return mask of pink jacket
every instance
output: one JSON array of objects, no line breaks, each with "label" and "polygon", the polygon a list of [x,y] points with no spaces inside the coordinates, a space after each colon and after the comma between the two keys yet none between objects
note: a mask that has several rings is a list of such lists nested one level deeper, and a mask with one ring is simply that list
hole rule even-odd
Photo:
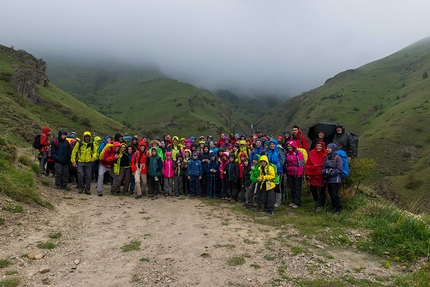
[{"label": "pink jacket", "polygon": [[291,144],[293,147],[292,151],[291,151],[286,154],[286,158],[285,165],[284,164],[286,174],[288,175],[300,177],[303,176],[304,168],[304,158],[303,153],[299,150],[297,148],[297,143],[294,141],[290,141],[286,144]]},{"label": "pink jacket", "polygon": [[169,156],[169,154],[171,158],[171,156],[171,152],[167,152],[166,155],[166,159],[164,160],[163,165],[163,169],[162,173],[163,177],[168,178],[172,178],[174,177],[173,160],[170,158],[171,159],[167,159],[167,156]]}]

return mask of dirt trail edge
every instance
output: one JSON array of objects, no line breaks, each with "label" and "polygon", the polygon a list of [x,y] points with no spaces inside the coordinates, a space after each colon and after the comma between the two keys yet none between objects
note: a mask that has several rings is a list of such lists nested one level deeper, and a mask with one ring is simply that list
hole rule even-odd
[{"label": "dirt trail edge", "polygon": [[[132,196],[116,197],[106,193],[103,197],[80,195],[73,191],[65,193],[47,188],[45,194],[55,206],[55,211],[24,206],[24,212],[18,214],[2,211],[2,216],[6,217],[5,224],[1,227],[0,258],[9,258],[13,265],[1,270],[3,279],[10,277],[4,275],[7,270],[16,270],[21,280],[20,286],[230,286],[295,286],[294,280],[315,279],[337,280],[352,275],[358,279],[371,279],[376,276],[387,278],[400,271],[394,268],[386,269],[377,261],[352,249],[332,249],[320,242],[307,238],[308,246],[300,244],[303,239],[294,228],[283,230],[253,222],[252,216],[231,209],[231,204],[219,200],[216,204],[207,204],[211,200],[168,197],[161,196],[157,201],[145,197],[136,201]],[[39,249],[36,244],[50,241],[58,245],[52,249]],[[27,255],[41,253],[44,258],[29,260]],[[126,251],[127,245],[134,242],[138,250]],[[52,239],[48,236],[60,232],[62,237]],[[296,246],[300,246],[302,252],[291,250]],[[267,220],[276,220],[276,216]]]}]

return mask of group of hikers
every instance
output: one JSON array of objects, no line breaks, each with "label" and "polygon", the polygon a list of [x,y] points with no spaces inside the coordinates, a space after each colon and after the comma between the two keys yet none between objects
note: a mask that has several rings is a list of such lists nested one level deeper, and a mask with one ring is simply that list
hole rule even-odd
[{"label": "group of hikers", "polygon": [[[91,181],[97,182],[97,196],[103,196],[103,184],[111,184],[111,194],[133,194],[137,200],[147,195],[153,199],[158,199],[160,192],[167,196],[181,196],[215,198],[242,203],[245,208],[274,215],[275,208],[289,200],[291,208],[300,208],[302,186],[306,181],[316,203],[315,211],[322,211],[326,202],[326,187],[331,200],[333,213],[338,214],[342,211],[342,203],[339,194],[346,156],[349,160],[357,156],[358,143],[352,139],[351,134],[346,132],[343,124],[338,124],[333,140],[325,138],[324,132],[320,132],[309,148],[308,140],[297,126],[275,138],[257,131],[250,136],[231,132],[227,135],[223,133],[216,140],[211,136],[181,138],[167,134],[161,138],[157,137],[151,140],[147,136],[127,138],[118,133],[113,137],[107,136],[103,139],[98,136],[93,137],[89,131],[85,131],[80,139],[75,132],[59,131],[57,138],[50,140],[50,127],[45,127],[33,146],[38,147],[41,172],[46,174],[55,173],[55,188],[70,191],[69,185],[76,183],[79,193],[91,194]],[[344,150],[344,157],[339,156],[338,150]],[[289,189],[284,188],[285,182]]]}]

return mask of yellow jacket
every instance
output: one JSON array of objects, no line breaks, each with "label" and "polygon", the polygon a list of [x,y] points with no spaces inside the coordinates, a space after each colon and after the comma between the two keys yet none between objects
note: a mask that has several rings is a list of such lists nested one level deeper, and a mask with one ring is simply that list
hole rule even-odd
[{"label": "yellow jacket", "polygon": [[[97,151],[94,147],[92,140],[91,133],[87,131],[83,134],[82,140],[76,142],[74,147],[72,151],[71,160],[72,163],[80,162],[82,163],[86,163],[91,162],[91,158],[97,159]],[[89,136],[90,138],[89,142],[84,142],[85,136]]]},{"label": "yellow jacket", "polygon": [[266,190],[269,190],[275,188],[275,184],[273,180],[275,179],[275,171],[273,167],[269,165],[269,163],[268,159],[266,155],[264,155],[260,157],[260,162],[265,161],[266,162],[266,166],[264,168],[264,174],[263,172],[263,168],[261,164],[260,164],[258,168],[260,173],[258,179],[260,183],[260,186],[265,183],[266,183]]}]

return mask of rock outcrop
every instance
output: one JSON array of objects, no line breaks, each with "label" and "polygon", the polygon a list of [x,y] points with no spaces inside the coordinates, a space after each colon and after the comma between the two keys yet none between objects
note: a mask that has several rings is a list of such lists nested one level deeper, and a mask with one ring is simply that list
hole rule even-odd
[{"label": "rock outcrop", "polygon": [[13,87],[18,94],[23,97],[34,103],[40,103],[41,101],[37,89],[37,84],[43,87],[47,87],[49,82],[48,74],[46,70],[47,66],[46,62],[41,59],[38,59],[32,55],[23,50],[15,50],[6,46],[0,45],[0,53],[14,56],[21,60],[23,64],[21,65],[16,65],[14,72],[12,76],[13,84],[12,82]]}]

